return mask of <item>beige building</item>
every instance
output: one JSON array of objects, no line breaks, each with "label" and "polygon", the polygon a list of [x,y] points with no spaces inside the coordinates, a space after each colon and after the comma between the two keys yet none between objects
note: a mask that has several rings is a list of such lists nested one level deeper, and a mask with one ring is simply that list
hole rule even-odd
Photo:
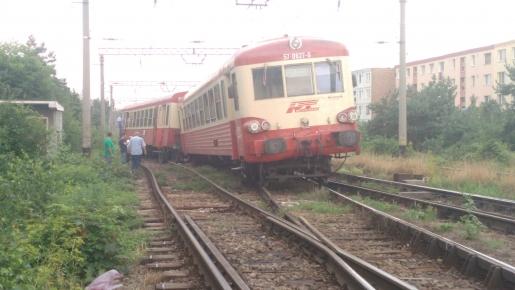
[{"label": "beige building", "polygon": [[[474,99],[478,104],[487,100],[494,100],[502,104],[510,102],[513,96],[499,96],[495,94],[495,88],[498,83],[505,83],[510,81],[505,65],[508,64],[512,65],[515,64],[515,40],[492,45],[463,51],[407,63],[407,69],[406,74],[408,86],[412,86],[419,90],[423,88],[435,77],[436,79],[449,78],[457,86],[455,105],[464,108],[470,105]],[[398,88],[398,66],[396,66],[396,85]]]},{"label": "beige building", "polygon": [[359,116],[359,120],[366,121],[370,120],[372,116],[371,110],[369,109],[369,105],[378,101],[391,93],[395,90],[394,82],[395,84],[395,71],[391,68],[368,68],[366,69],[357,70],[352,72],[353,77],[356,81],[356,85],[354,89],[355,102],[357,111]]}]

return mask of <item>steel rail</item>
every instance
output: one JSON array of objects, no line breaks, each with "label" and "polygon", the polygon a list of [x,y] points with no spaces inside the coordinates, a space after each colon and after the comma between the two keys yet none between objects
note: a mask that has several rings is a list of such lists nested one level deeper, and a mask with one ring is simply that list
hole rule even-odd
[{"label": "steel rail", "polygon": [[[220,265],[220,270],[211,259],[199,240],[197,240],[184,221],[178,213],[168,201],[160,189],[155,177],[148,167],[142,166],[144,172],[150,182],[152,188],[152,192],[158,202],[165,217],[170,216],[175,220],[178,225],[178,232],[187,246],[198,265],[200,272],[204,274],[204,276],[209,284],[216,289],[234,289],[224,276],[221,271],[228,274],[230,270],[229,270]],[[238,289],[248,289],[248,285],[246,288],[235,288]],[[233,285],[238,285],[233,281],[232,281]],[[206,241],[201,241],[205,245]]]},{"label": "steel rail", "polygon": [[350,174],[340,173],[337,175],[353,180],[359,180],[370,181],[394,186],[401,187],[429,192],[444,196],[456,196],[464,198],[469,197],[473,200],[477,208],[488,210],[493,209],[505,213],[515,213],[515,201],[501,198],[497,198],[481,195],[450,190],[445,189],[412,184],[381,179],[364,176],[352,175]]},{"label": "steel rail", "polygon": [[[392,275],[369,263],[358,257],[351,254],[337,246],[328,238],[312,225],[303,217],[294,215],[290,213],[284,213],[285,218],[293,220],[308,231],[312,235],[332,250],[345,261],[351,265],[358,273],[370,281],[374,281],[373,285],[379,289],[395,289],[414,290],[418,288]],[[273,199],[271,194],[265,187],[261,187],[262,195],[271,206],[272,210],[279,214],[281,208],[277,202]]]},{"label": "steel rail", "polygon": [[421,199],[403,196],[382,191],[354,185],[334,180],[327,180],[327,186],[333,189],[343,189],[351,192],[358,193],[363,196],[368,196],[384,200],[397,202],[404,205],[411,206],[419,205],[424,207],[428,207],[430,206],[436,209],[438,216],[444,218],[449,218],[453,220],[459,220],[460,217],[470,214],[474,215],[484,224],[490,228],[504,233],[513,234],[515,231],[515,220],[509,217],[494,214],[477,210],[467,209],[460,207],[442,204]]},{"label": "steel rail", "polygon": [[376,224],[400,239],[405,241],[415,248],[423,250],[430,256],[436,258],[442,258],[444,262],[454,267],[459,270],[467,276],[482,279],[488,289],[515,289],[515,267],[460,244],[422,228],[358,202],[330,188],[326,187],[332,196],[338,200],[351,205],[359,209],[363,214],[368,216],[375,220]]},{"label": "steel rail", "polygon": [[196,237],[203,241],[205,245],[209,250],[212,254],[218,265],[223,266],[227,273],[230,277],[237,289],[250,290],[249,286],[245,283],[243,279],[239,274],[232,266],[214,244],[208,237],[200,228],[194,221],[190,216],[186,215],[184,217],[194,233]]},{"label": "steel rail", "polygon": [[309,252],[320,263],[325,264],[329,272],[334,274],[339,284],[346,289],[366,289],[368,290],[375,289],[369,282],[362,277],[350,266],[329,248],[297,226],[289,222],[279,218],[243,200],[205,176],[193,169],[176,163],[170,162],[173,165],[186,170],[196,175],[210,184],[221,194],[221,197],[229,199],[237,206],[249,214],[265,222],[265,225],[273,232],[291,240],[295,240]]}]

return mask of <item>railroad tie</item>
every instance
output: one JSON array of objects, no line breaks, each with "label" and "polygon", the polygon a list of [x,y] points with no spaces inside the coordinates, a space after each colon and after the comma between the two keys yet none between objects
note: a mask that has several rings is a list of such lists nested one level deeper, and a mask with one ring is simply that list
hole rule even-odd
[{"label": "railroad tie", "polygon": [[184,261],[174,261],[170,262],[158,262],[146,264],[147,269],[156,270],[161,271],[172,270],[180,268],[184,266]]},{"label": "railroad tie", "polygon": [[184,282],[178,283],[168,282],[166,283],[160,283],[156,284],[155,289],[158,290],[176,290],[191,289],[195,289],[196,287],[197,286],[190,282]]}]

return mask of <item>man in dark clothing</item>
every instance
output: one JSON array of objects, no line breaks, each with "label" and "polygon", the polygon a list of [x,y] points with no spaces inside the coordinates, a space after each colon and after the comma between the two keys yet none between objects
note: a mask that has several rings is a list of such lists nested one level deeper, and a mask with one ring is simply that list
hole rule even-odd
[{"label": "man in dark clothing", "polygon": [[121,160],[122,163],[126,163],[127,161],[127,139],[124,133],[122,135],[118,142],[120,148]]}]

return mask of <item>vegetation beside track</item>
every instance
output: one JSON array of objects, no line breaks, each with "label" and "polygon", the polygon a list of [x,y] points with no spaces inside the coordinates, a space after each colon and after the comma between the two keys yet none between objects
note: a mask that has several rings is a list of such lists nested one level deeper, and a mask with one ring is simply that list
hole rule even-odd
[{"label": "vegetation beside track", "polygon": [[122,271],[136,256],[137,251],[143,240],[142,233],[135,229],[141,226],[135,208],[137,201],[135,194],[132,190],[127,169],[115,164],[110,167],[101,159],[87,159],[70,152],[65,151],[53,158],[45,158],[33,159],[24,154],[17,155],[0,155],[0,172],[4,172],[0,177],[0,254],[0,289],[83,289],[84,285],[101,272],[114,268]]},{"label": "vegetation beside track", "polygon": [[504,165],[491,161],[453,161],[445,160],[441,157],[427,153],[417,153],[405,158],[399,158],[388,155],[381,155],[369,152],[364,152],[360,155],[349,158],[341,170],[343,172],[359,175],[363,175],[391,180],[394,173],[402,172],[406,173],[421,174],[427,177],[427,186],[439,187],[447,189],[515,200],[515,161],[508,165]]}]

